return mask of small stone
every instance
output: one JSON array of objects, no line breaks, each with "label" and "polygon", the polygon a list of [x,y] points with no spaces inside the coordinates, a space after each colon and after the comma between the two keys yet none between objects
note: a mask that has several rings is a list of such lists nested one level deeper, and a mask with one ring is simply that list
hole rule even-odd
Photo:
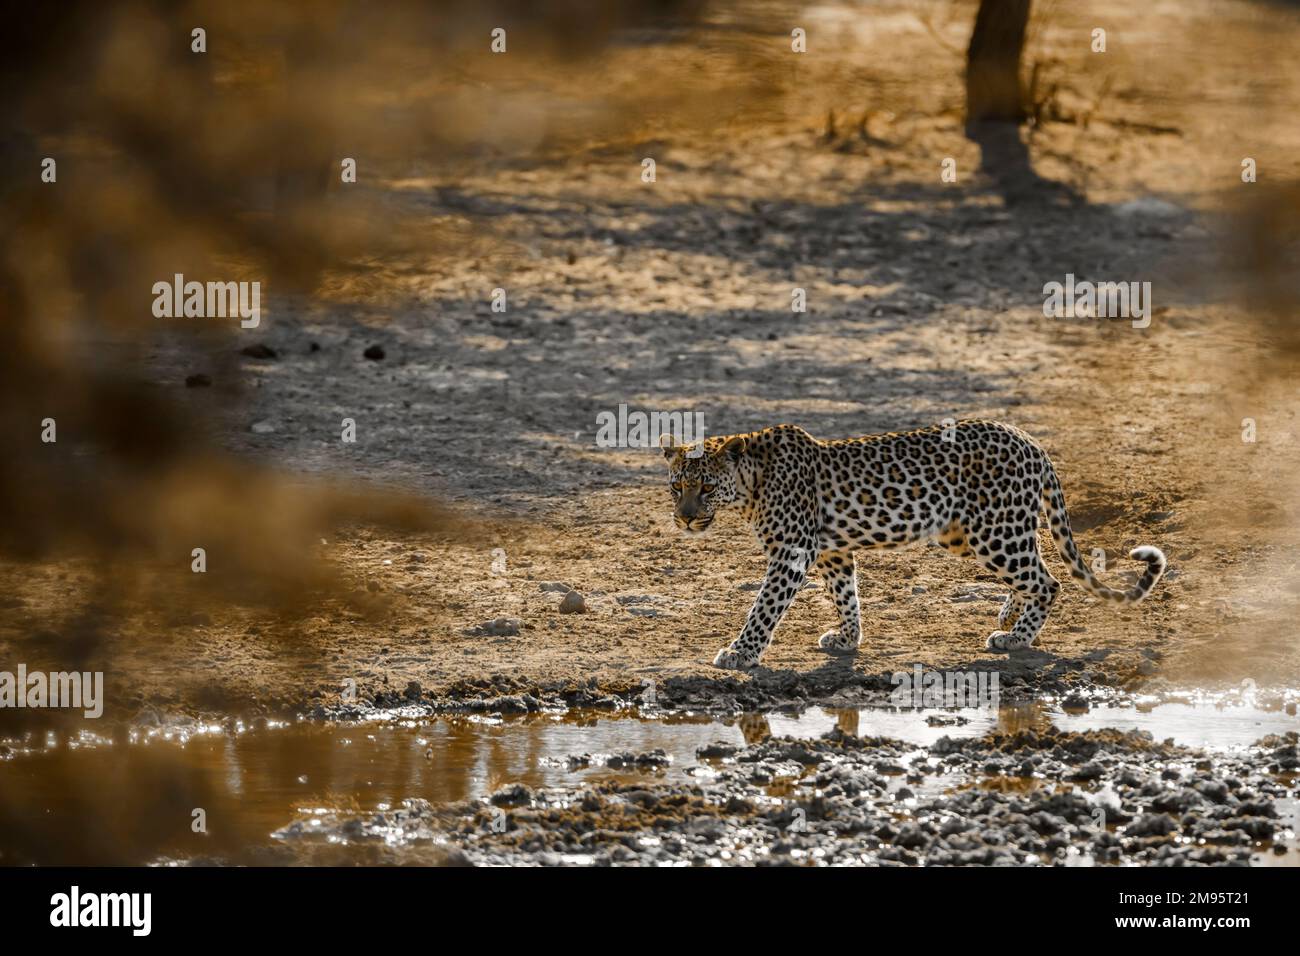
[{"label": "small stone", "polygon": [[583,596],[575,590],[570,590],[561,601],[559,605],[559,610],[561,614],[587,613],[587,608]]},{"label": "small stone", "polygon": [[405,691],[405,697],[409,700],[418,700],[422,693],[422,688],[419,682],[413,680],[408,682]]},{"label": "small stone", "polygon": [[273,359],[277,358],[278,354],[275,350],[262,343],[258,343],[253,345],[247,346],[241,349],[241,354],[251,358],[262,359]]},{"label": "small stone", "polygon": [[477,627],[476,633],[487,636],[514,636],[520,633],[520,620],[516,618],[501,617],[487,621]]},{"label": "small stone", "polygon": [[532,800],[532,792],[526,785],[515,783],[499,789],[489,797],[489,801],[492,805],[500,807],[520,807],[529,805]]},{"label": "small stone", "polygon": [[254,423],[250,426],[250,430],[256,434],[269,434],[276,431],[276,427],[272,422],[266,421],[260,421]]},{"label": "small stone", "polygon": [[1118,205],[1113,207],[1115,213],[1121,217],[1146,219],[1163,218],[1173,218],[1182,215],[1184,211],[1181,207],[1167,201],[1151,196],[1144,196]]},{"label": "small stone", "polygon": [[378,345],[371,345],[364,350],[363,355],[366,359],[377,361],[384,359],[386,353],[382,346]]}]

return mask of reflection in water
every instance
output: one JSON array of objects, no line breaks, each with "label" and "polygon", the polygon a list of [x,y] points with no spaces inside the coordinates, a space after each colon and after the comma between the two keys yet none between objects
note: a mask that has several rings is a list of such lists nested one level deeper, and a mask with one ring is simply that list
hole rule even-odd
[{"label": "reflection in water", "polygon": [[759,713],[741,714],[737,721],[737,725],[741,731],[746,745],[752,745],[758,743],[772,735],[771,727],[766,715]]},{"label": "reflection in water", "polygon": [[[396,806],[409,797],[444,805],[484,796],[511,782],[536,787],[572,784],[584,779],[645,779],[648,772],[607,769],[602,755],[663,749],[674,759],[668,770],[650,774],[655,779],[685,779],[685,769],[696,763],[695,748],[720,740],[742,743],[739,731],[707,718],[669,722],[584,715],[579,721],[550,715],[501,721],[458,717],[341,726],[304,723],[277,730],[192,735],[183,742],[126,738],[93,747],[77,746],[55,734],[48,743],[43,734],[11,742],[12,756],[0,760],[0,864],[114,864],[211,857],[236,862],[261,862],[272,846],[268,836],[303,812],[321,808]],[[590,767],[569,769],[567,756],[591,753]],[[205,811],[207,833],[194,833],[191,826],[196,808]]]},{"label": "reflection in water", "polygon": [[[837,727],[847,735],[895,737],[923,748],[944,736],[966,737],[1059,727],[1065,731],[1104,727],[1148,730],[1157,738],[1213,749],[1246,746],[1261,736],[1297,729],[1297,717],[1283,711],[1170,703],[1143,710],[1109,706],[1070,715],[1038,702],[1022,702],[993,709],[954,711],[808,709],[803,714],[746,714],[732,721],[681,715],[651,720],[629,715],[592,714],[538,715],[503,720],[458,716],[337,725],[309,723],[241,733],[206,732],[168,740],[119,734],[115,740],[86,736],[35,732],[7,742],[9,757],[0,757],[0,864],[112,864],[211,859],[233,862],[282,862],[293,858],[269,836],[302,814],[329,808],[370,811],[414,798],[445,805],[482,797],[505,785],[572,786],[583,781],[644,779],[682,781],[699,762],[695,749],[710,743],[754,744],[771,735],[815,737]],[[612,753],[642,753],[662,748],[673,760],[667,769],[639,771],[607,768],[605,758]],[[192,829],[196,809],[205,811],[206,834]],[[588,754],[590,758],[570,764],[567,757]]]}]

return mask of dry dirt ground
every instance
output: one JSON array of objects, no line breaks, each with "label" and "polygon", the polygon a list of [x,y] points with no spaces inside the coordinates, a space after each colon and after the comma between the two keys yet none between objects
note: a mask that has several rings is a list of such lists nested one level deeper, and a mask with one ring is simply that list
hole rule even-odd
[{"label": "dry dirt ground", "polygon": [[[1300,671],[1292,611],[1296,602],[1295,399],[1246,309],[1212,275],[1223,254],[1224,218],[1251,188],[1239,176],[1243,155],[1277,178],[1297,176],[1298,131],[1272,111],[1300,94],[1293,61],[1266,74],[1265,50],[1300,40],[1296,16],[1251,4],[1043,4],[1029,41],[1045,104],[1028,152],[1038,174],[1074,188],[1078,202],[1004,201],[962,131],[959,51],[974,13],[969,4],[826,6],[804,14],[766,5],[755,36],[780,47],[792,17],[806,16],[815,44],[773,109],[700,139],[677,141],[663,131],[642,142],[529,163],[486,158],[467,175],[419,169],[366,185],[402,209],[488,237],[458,255],[391,263],[341,277],[329,302],[274,298],[260,328],[183,365],[159,349],[158,386],[215,410],[230,448],[306,475],[337,473],[441,496],[489,521],[481,537],[458,546],[356,526],[325,537],[324,550],[347,570],[347,584],[296,621],[232,607],[177,623],[140,606],[102,658],[126,708],[289,710],[334,702],[350,678],[367,700],[419,685],[424,697],[574,690],[633,693],[652,679],[662,700],[694,706],[819,698],[880,686],[880,675],[912,667],[998,669],[1030,691],[1090,683],[1133,688],[1153,681],[1295,683]],[[864,642],[855,658],[827,657],[814,643],[836,614],[819,582],[798,597],[757,673],[716,672],[709,662],[740,628],[764,566],[757,544],[734,517],[703,539],[685,540],[674,528],[660,453],[595,446],[597,414],[619,407],[703,413],[710,435],[796,422],[818,437],[852,436],[973,417],[1009,421],[1034,435],[1055,459],[1081,548],[1105,548],[1115,580],[1134,567],[1121,556],[1138,543],[1163,547],[1171,570],[1149,602],[1118,614],[1068,583],[1035,649],[1008,655],[984,650],[1003,593],[974,566],[932,548],[860,557]],[[1155,313],[1145,330],[1124,321],[1044,318],[1042,285],[1069,274],[1094,280],[1151,281]],[[30,571],[10,589],[9,606],[84,602],[75,565]],[[39,664],[41,633],[4,634],[5,654]],[[561,615],[559,582],[584,594],[589,613]],[[479,625],[504,616],[522,622],[518,635],[478,635]],[[256,342],[276,350],[273,360],[231,355]],[[1090,53],[1089,32],[1107,26],[1109,52]],[[213,373],[214,388],[184,388],[186,375]],[[642,157],[657,159],[656,183],[640,181]],[[807,314],[791,312],[792,288],[807,290]],[[342,418],[356,420],[356,444],[339,441]],[[956,183],[939,178],[945,157],[957,161]],[[508,312],[491,311],[495,288],[507,292]],[[1257,421],[1257,441],[1241,440],[1245,417]],[[1068,579],[1047,538],[1048,565]],[[631,69],[633,50],[606,68]]]}]

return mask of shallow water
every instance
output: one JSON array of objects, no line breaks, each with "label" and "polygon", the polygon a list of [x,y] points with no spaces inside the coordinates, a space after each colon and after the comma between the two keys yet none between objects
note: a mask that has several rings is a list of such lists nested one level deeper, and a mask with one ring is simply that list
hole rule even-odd
[{"label": "shallow water", "polygon": [[[1263,736],[1300,730],[1300,718],[1281,707],[1269,711],[1253,705],[1227,703],[1219,698],[1206,696],[1198,703],[1174,701],[1133,705],[1102,705],[1081,711],[1039,701],[1005,704],[997,708],[945,711],[891,710],[830,711],[814,707],[797,716],[768,715],[772,734],[816,737],[836,726],[856,735],[892,737],[927,747],[942,737],[979,737],[991,731],[1010,733],[1033,729],[1042,730],[1054,724],[1059,730],[1076,732],[1103,729],[1148,731],[1158,741],[1169,739],[1181,745],[1212,750],[1245,749]],[[954,725],[932,724],[931,720],[945,721],[953,717],[966,722]]]},{"label": "shallow water", "polygon": [[[563,713],[501,719],[462,716],[398,717],[344,725],[307,722],[234,732],[195,725],[122,733],[116,740],[85,734],[67,739],[56,735],[8,741],[8,756],[0,761],[0,864],[110,864],[212,859],[236,862],[270,862],[265,852],[284,845],[270,835],[292,821],[332,811],[357,812],[395,807],[411,797],[442,805],[482,797],[512,782],[534,787],[569,786],[603,779],[677,781],[708,774],[708,761],[697,758],[696,748],[719,741],[739,745],[773,734],[815,738],[836,726],[853,735],[894,737],[925,748],[943,736],[979,736],[991,730],[1118,728],[1150,731],[1154,737],[1209,750],[1243,749],[1264,735],[1300,729],[1300,720],[1283,706],[1270,710],[1203,697],[1067,713],[1054,704],[1024,703],[983,710],[950,711],[809,709],[801,714],[749,715],[734,719],[682,716],[657,719],[633,713]],[[671,762],[654,769],[606,766],[609,754],[642,754],[661,749]],[[578,766],[568,758],[585,753],[590,759]],[[207,832],[195,832],[200,810]]]}]

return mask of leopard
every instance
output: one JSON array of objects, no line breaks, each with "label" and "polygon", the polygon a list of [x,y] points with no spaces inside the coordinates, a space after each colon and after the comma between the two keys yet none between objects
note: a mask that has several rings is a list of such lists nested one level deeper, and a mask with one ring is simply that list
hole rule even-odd
[{"label": "leopard", "polygon": [[675,526],[688,536],[704,535],[723,511],[738,511],[755,535],[766,556],[766,572],[739,635],[712,660],[717,668],[741,670],[758,666],[789,606],[814,572],[821,576],[838,612],[839,627],[822,634],[817,645],[829,653],[856,653],[862,643],[856,552],[932,544],[958,557],[970,558],[1009,590],[985,647],[995,653],[1034,646],[1060,591],[1060,583],[1045,566],[1039,544],[1040,514],[1046,513],[1051,535],[1072,579],[1093,595],[1114,605],[1132,605],[1148,597],[1163,575],[1168,561],[1161,549],[1146,544],[1132,549],[1128,556],[1146,567],[1131,588],[1105,586],[1084,562],[1072,532],[1061,483],[1049,456],[1035,440],[1015,426],[989,420],[948,421],[927,428],[823,441],[796,425],[783,424],[747,433],[711,436],[691,445],[664,440]]}]

